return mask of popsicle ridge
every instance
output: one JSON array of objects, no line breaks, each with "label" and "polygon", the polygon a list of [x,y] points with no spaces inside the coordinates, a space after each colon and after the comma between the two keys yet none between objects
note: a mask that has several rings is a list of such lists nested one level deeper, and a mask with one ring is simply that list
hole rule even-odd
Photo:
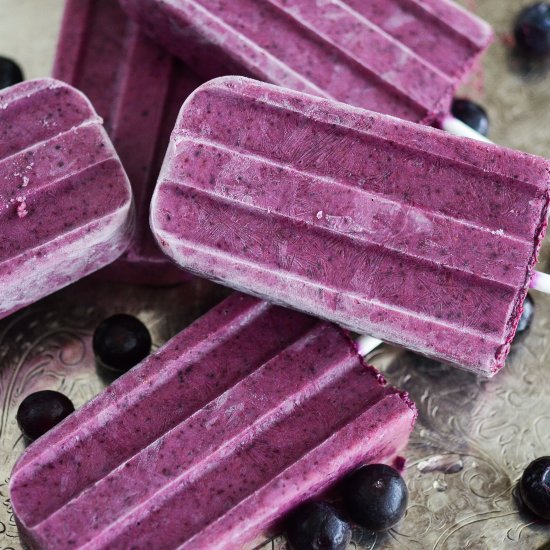
[{"label": "popsicle ridge", "polygon": [[[333,0],[321,4],[315,0],[294,0],[290,3],[286,0],[260,0],[263,4],[275,7],[275,13],[282,13],[299,28],[308,30],[313,41],[316,35],[326,48],[328,56],[332,50],[335,55],[342,56],[353,64],[357,63],[361,70],[367,71],[373,80],[380,79],[392,92],[401,95],[401,101],[411,100],[420,109],[436,105],[453,87],[453,81],[438,69],[416,55],[414,51],[396,40],[342,0]],[[429,74],[429,79],[418,81],[414,87],[410,85],[412,75],[418,75]],[[372,54],[373,51],[384,51],[384,58]],[[271,13],[266,19],[271,26],[273,19]],[[291,55],[286,61],[291,64],[294,60]],[[258,41],[260,29],[254,37]]]},{"label": "popsicle ridge", "polygon": [[[438,15],[428,3],[399,1],[366,6],[354,0],[334,0],[323,2],[312,0],[235,0],[229,4],[214,0],[122,0],[121,4],[143,27],[145,31],[208,78],[229,74],[240,74],[365,108],[375,110],[418,122],[431,123],[449,111],[453,93],[458,83],[490,41],[491,31],[487,25],[446,3]],[[439,21],[439,16],[448,17],[450,21]],[[469,31],[474,38],[466,38]]]},{"label": "popsicle ridge", "polygon": [[[275,478],[239,503],[177,548],[187,550],[198,548],[222,550],[228,548],[240,549],[243,543],[251,539],[260,532],[262,525],[272,525],[278,518],[271,512],[275,508],[287,512],[304,500],[304,495],[308,498],[323,491],[347,473],[342,464],[350,461],[356,465],[363,463],[378,462],[387,462],[390,456],[394,455],[396,448],[391,444],[389,435],[378,419],[385,418],[390,424],[399,425],[397,430],[407,432],[413,415],[405,414],[401,411],[396,414],[395,405],[400,409],[404,404],[399,394],[393,394],[383,398],[355,420],[350,422],[304,456],[301,460],[319,467],[326,459],[321,472],[312,471],[305,474],[305,483],[299,484],[292,481],[299,475],[304,475],[299,461],[289,466]],[[365,431],[369,431],[368,443],[371,447],[366,454],[358,445],[365,444]],[[331,447],[343,449],[337,457],[330,456]],[[250,513],[259,504],[263,506],[261,514]]]},{"label": "popsicle ridge", "polygon": [[[180,413],[181,385],[184,381],[189,387],[198,384],[196,364],[202,361],[221,361],[227,351],[226,369],[218,374],[219,384],[202,389],[188,405],[191,414],[219,395],[227,386],[238,382],[256,362],[267,361],[281,348],[315,324],[315,320],[293,312],[285,316],[281,312],[260,301],[241,297],[227,300],[207,317],[201,319],[171,341],[170,352],[160,357],[156,354],[149,357],[141,366],[124,377],[125,383],[117,382],[111,385],[97,398],[89,402],[84,408],[90,413],[85,425],[72,418],[67,419],[67,430],[48,433],[49,445],[33,446],[24,454],[17,466],[18,472],[28,465],[35,475],[41,464],[48,465],[56,447],[55,456],[68,459],[79,450],[84,454],[91,452],[99,439],[104,445],[112,445],[113,451],[103,456],[103,462],[96,464],[75,481],[85,487],[111,471],[130,458],[144,442],[130,440],[122,445],[113,439],[108,426],[103,420],[111,416],[121,422],[128,416],[138,418],[149,413],[144,408],[144,386],[150,400],[158,396],[157,404],[165,406],[166,414],[153,424],[150,417],[146,427],[149,434],[147,444],[160,437]],[[249,342],[246,348],[248,363],[240,364],[238,351],[250,334],[256,330],[264,331],[256,353],[251,352]],[[57,499],[69,499],[83,490],[79,487],[64,487]],[[48,512],[53,502],[44,500],[33,512],[33,516],[38,522],[41,514]],[[172,386],[175,369],[179,384],[169,392],[165,389]],[[76,441],[67,437],[77,429],[82,434]],[[161,360],[167,367],[160,371],[158,365]]]},{"label": "popsicle ridge", "polygon": [[[200,535],[206,524],[218,525],[208,532],[208,543],[189,543],[193,549],[228,544],[228,531],[234,530],[229,509],[246,510],[249,502],[265,494],[284,501],[269,509],[273,517],[259,518],[240,535],[244,540],[281,516],[294,502],[325,489],[335,478],[363,460],[390,460],[406,441],[417,412],[406,396],[386,385],[373,368],[365,366],[346,334],[332,325],[236,294],[190,327],[114,385],[28,449],[13,471],[10,489],[16,517],[32,548],[105,548],[122,547],[138,537],[143,544],[153,544],[146,525],[178,504],[193,503],[193,513],[183,514],[155,543],[172,549]],[[311,479],[300,493],[287,498],[282,481],[290,475],[298,482],[297,472]],[[139,395],[148,412],[127,408],[128,395]],[[162,395],[162,416],[147,420],[161,403],[154,395]],[[140,417],[141,432],[128,431],[133,418]],[[85,471],[76,465],[91,456],[95,459]],[[89,435],[94,438],[92,448],[80,445]],[[210,352],[201,350],[206,335]],[[109,431],[116,431],[119,437],[110,438]],[[107,468],[96,467],[108,460]],[[235,476],[226,472],[235,467]]]},{"label": "popsicle ridge", "polygon": [[[345,384],[359,384],[362,380],[347,374],[356,364],[352,357],[344,357],[339,364],[331,364],[329,372],[316,372],[316,377],[310,381],[302,372],[292,372],[291,367],[303,371],[303,365],[298,368],[301,354],[308,351],[308,342],[328,341],[326,346],[334,345],[329,331],[320,323],[289,348],[281,351],[288,367],[284,370],[285,388],[283,400],[274,402],[278,395],[276,391],[259,403],[255,403],[255,386],[269,383],[275,389],[283,374],[279,366],[281,359],[278,355],[195,412],[114,470],[110,474],[86,489],[53,514],[32,527],[38,532],[50,537],[48,526],[52,519],[57,523],[61,521],[71,525],[73,534],[78,533],[80,510],[79,504],[91,499],[108,503],[95,511],[94,522],[98,528],[97,536],[101,538],[101,528],[117,531],[129,516],[136,515],[145,516],[155,503],[163,500],[186,485],[196,483],[217,462],[230,460],[239,449],[260,437],[267,439],[277,423],[284,422],[296,407],[308,407],[313,394],[322,393],[325,398],[335,384],[340,392]],[[144,483],[136,481],[130,495],[127,490],[124,495],[125,512],[121,513],[119,499],[112,499],[112,495],[121,492],[120,484],[129,470],[137,480],[144,480],[153,473],[159,477]],[[181,455],[179,463],[175,468],[170,463],[171,456]],[[369,394],[365,392],[364,408],[369,406]],[[192,437],[197,437],[197,443],[191,448]],[[322,371],[319,362],[313,369]],[[111,523],[109,519],[116,516],[118,521]],[[237,424],[234,416],[241,417]],[[243,402],[250,403],[245,408]]]},{"label": "popsicle ridge", "polygon": [[171,284],[188,279],[189,275],[179,269],[163,255],[152,236],[147,222],[150,199],[178,110],[190,91],[203,82],[193,71],[145,36],[134,21],[127,16],[115,0],[68,0],[65,5],[64,18],[57,49],[53,72],[54,76],[80,89],[89,96],[96,109],[105,118],[105,127],[115,146],[131,182],[135,201],[137,222],[132,243],[118,261],[100,272],[103,278],[154,285]]},{"label": "popsicle ridge", "polygon": [[[398,201],[367,189],[347,186],[342,179],[292,167],[257,154],[247,152],[207,139],[190,136],[176,142],[182,147],[188,147],[201,155],[202,162],[201,167],[208,170],[211,178],[216,171],[216,165],[222,156],[232,157],[273,179],[278,179],[288,185],[297,184],[292,203],[282,198],[269,210],[274,214],[299,220],[307,224],[312,222],[311,213],[302,205],[298,193],[305,197],[312,189],[319,195],[319,201],[329,201],[335,188],[348,195],[350,204],[366,198],[376,203],[376,213],[357,213],[350,207],[343,209],[341,215],[325,214],[321,209],[318,218],[320,228],[334,234],[345,231],[351,239],[372,243],[384,241],[388,248],[426,261],[439,262],[439,258],[434,256],[434,248],[444,249],[449,244],[446,230],[449,223],[454,225],[453,239],[472,239],[473,246],[480,249],[480,255],[473,259],[473,265],[460,264],[460,269],[483,278],[487,276],[482,272],[495,273],[496,280],[499,280],[497,270],[503,266],[489,264],[483,250],[494,237],[495,230],[477,223],[440,213],[434,207],[430,208],[428,204],[416,206],[412,204],[407,205],[406,211],[402,212]],[[431,248],[428,253],[425,247],[411,250],[402,244],[401,250],[381,231],[375,232],[373,226],[384,217],[387,225],[397,221],[401,224],[404,237],[423,223],[426,227],[426,234],[430,230]],[[233,185],[230,179],[234,174],[229,170],[218,175],[217,188],[213,190],[206,182],[197,180],[197,190],[211,197],[220,194],[226,201],[234,201],[242,206],[261,209],[250,190],[243,196],[241,187]],[[502,233],[503,248],[508,250],[512,258],[532,242],[524,236],[511,231],[505,234],[504,229],[500,227],[497,234]],[[173,181],[176,188],[185,183],[183,168],[178,158],[167,177]],[[446,254],[442,257],[453,268],[453,257]],[[183,164],[189,160],[187,156],[183,156]],[[307,163],[302,155],[300,162]],[[399,220],[395,218],[399,210]]]},{"label": "popsicle ridge", "polygon": [[[397,327],[415,324],[429,336],[435,355],[445,348],[446,360],[461,363],[475,341],[490,367],[477,365],[474,370],[492,374],[495,361],[502,363],[497,349],[513,334],[518,300],[522,301],[526,279],[532,271],[548,205],[549,166],[545,160],[486,144],[457,139],[442,132],[246,79],[226,77],[204,85],[188,99],[182,110],[152,204],[152,228],[167,253],[186,268],[243,290],[331,319],[347,327],[421,350],[414,333],[405,338]],[[411,299],[412,288],[423,300]]]},{"label": "popsicle ridge", "polygon": [[[444,73],[460,79],[466,74],[492,39],[492,30],[488,23],[463,8],[455,2],[447,0],[397,0],[389,2],[364,2],[360,0],[344,0],[349,6],[377,25],[395,39],[414,50],[421,57]],[[423,27],[419,30],[417,21],[423,21]],[[440,55],[443,50],[446,55]]]},{"label": "popsicle ridge", "polygon": [[[41,144],[61,133],[69,131],[76,127],[87,124],[100,124],[101,120],[95,112],[87,97],[75,89],[71,88],[56,80],[46,78],[28,81],[0,91],[0,118],[3,138],[0,142],[0,160],[8,160],[12,155],[21,153],[28,149]],[[63,103],[63,110],[51,110],[43,99],[53,95],[59,103]],[[26,107],[30,98],[34,98],[37,103],[31,113]],[[22,124],[29,121],[39,121],[39,123]]]}]

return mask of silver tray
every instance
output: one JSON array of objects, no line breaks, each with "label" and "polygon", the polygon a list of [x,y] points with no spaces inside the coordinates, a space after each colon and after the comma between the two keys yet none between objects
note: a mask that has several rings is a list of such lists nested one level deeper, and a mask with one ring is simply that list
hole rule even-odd
[{"label": "silver tray", "polygon": [[[403,521],[388,533],[377,537],[357,530],[350,548],[369,549],[550,549],[550,524],[538,522],[517,508],[516,484],[525,466],[535,457],[550,453],[550,298],[536,293],[536,319],[528,337],[514,349],[503,372],[488,381],[385,345],[369,358],[386,375],[390,382],[409,391],[421,412],[407,452],[405,476],[410,491],[409,508]],[[99,320],[115,312],[127,312],[139,316],[151,330],[156,348],[221,299],[228,291],[198,279],[178,287],[158,289],[104,283],[89,279],[79,282],[0,322],[0,550],[22,549],[12,515],[7,488],[11,469],[24,447],[15,419],[16,408],[26,394],[42,389],[56,389],[69,395],[78,407],[104,388],[104,382],[97,376],[91,346],[91,335]],[[531,1],[502,0],[461,1],[493,24],[498,35],[481,69],[473,77],[465,93],[485,104],[491,116],[491,138],[499,143],[550,157],[550,67],[523,64],[509,48],[511,23],[520,6]],[[21,61],[29,77],[48,75],[63,0],[45,0],[39,14],[36,1],[0,0],[0,55],[12,55]],[[256,548],[278,550],[285,547],[281,537],[256,541]],[[539,269],[550,269],[550,248],[545,244]]]}]

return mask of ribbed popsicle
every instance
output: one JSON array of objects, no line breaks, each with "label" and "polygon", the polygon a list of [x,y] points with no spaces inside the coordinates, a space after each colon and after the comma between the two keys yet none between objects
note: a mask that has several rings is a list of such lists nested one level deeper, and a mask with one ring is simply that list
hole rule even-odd
[{"label": "ribbed popsicle", "polygon": [[244,75],[275,84],[418,122],[433,123],[448,115],[452,98],[458,84],[489,44],[492,34],[489,25],[449,0],[231,0],[121,0],[122,5],[152,37],[207,78],[233,74]]},{"label": "ribbed popsicle", "polygon": [[406,395],[384,384],[382,376],[362,361],[349,337],[333,325],[242,295],[234,295],[204,316],[50,432],[33,444],[18,462],[11,477],[11,500],[21,533],[32,549],[81,549],[146,548],[235,549],[259,535],[298,504],[326,489],[342,475],[364,462],[388,461],[405,446],[417,413]]},{"label": "ribbed popsicle", "polygon": [[206,83],[187,100],[179,117],[152,204],[152,228],[165,252],[187,269],[240,290],[328,319],[360,333],[365,333],[490,377],[502,366],[517,325],[547,223],[550,174],[550,163],[538,157],[463,138],[456,138],[438,130],[240,77],[227,77]]},{"label": "ribbed popsicle", "polygon": [[126,170],[131,182],[136,205],[136,228],[134,238],[129,248],[118,261],[100,273],[103,277],[126,282],[158,285],[173,283],[190,278],[188,274],[178,268],[161,253],[149,229],[149,208],[151,196],[178,112],[187,95],[203,82],[192,70],[146,37],[123,11],[116,0],[67,0],[57,49],[53,75],[83,91],[90,99],[100,115]]},{"label": "ribbed popsicle", "polygon": [[86,97],[70,86],[51,78],[26,82],[0,91],[0,271],[0,319],[5,316],[107,265],[121,255],[128,246],[133,229],[133,214],[131,188],[119,159],[97,115]]}]

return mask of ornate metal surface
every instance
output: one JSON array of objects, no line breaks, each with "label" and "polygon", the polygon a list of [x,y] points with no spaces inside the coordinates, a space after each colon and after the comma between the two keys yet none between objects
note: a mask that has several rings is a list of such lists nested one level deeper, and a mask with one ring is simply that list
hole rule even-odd
[{"label": "ornate metal surface", "polygon": [[[383,347],[373,353],[371,362],[384,371],[391,382],[409,391],[419,408],[419,420],[407,452],[405,475],[410,491],[408,514],[398,527],[381,537],[356,531],[352,548],[369,549],[543,549],[550,541],[550,525],[541,523],[519,509],[515,497],[516,483],[524,467],[535,457],[550,453],[550,297],[535,294],[536,318],[530,334],[513,352],[504,370],[492,380],[485,380],[390,347]],[[220,299],[225,292],[211,284],[197,281],[175,288],[153,289],[124,286],[84,280],[0,322],[0,550],[21,549],[6,490],[11,468],[24,446],[14,419],[17,406],[26,394],[44,388],[58,389],[69,395],[78,407],[99,391],[106,382],[97,376],[90,345],[91,335],[98,321],[113,312],[128,312],[139,316],[151,330],[157,347]],[[492,138],[499,143],[550,156],[550,71],[542,64],[528,66],[515,57],[509,46],[511,22],[519,7],[531,2],[515,0],[462,1],[496,26],[498,36],[481,70],[472,80],[467,93],[487,105],[492,120]],[[1,0],[0,55],[26,51],[21,44],[21,31],[32,18],[57,26],[62,0],[47,0],[52,8],[35,15],[36,3],[17,0]],[[54,31],[41,63],[33,59],[31,76],[48,73]],[[278,550],[285,547],[282,537],[265,542],[257,540],[257,548]],[[540,267],[550,270],[549,249],[545,247]],[[17,7],[17,16],[10,17],[10,6]]]}]

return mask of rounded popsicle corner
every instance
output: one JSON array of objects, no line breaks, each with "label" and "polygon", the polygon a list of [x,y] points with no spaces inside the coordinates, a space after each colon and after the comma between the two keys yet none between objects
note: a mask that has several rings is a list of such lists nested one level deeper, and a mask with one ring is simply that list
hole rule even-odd
[{"label": "rounded popsicle corner", "polygon": [[2,140],[0,144],[1,202],[0,218],[4,239],[0,255],[0,272],[3,284],[0,312],[1,318],[97,270],[118,258],[128,247],[134,231],[134,208],[130,184],[116,152],[89,100],[78,90],[58,80],[46,78],[24,82],[0,92],[0,121],[2,125]]}]

